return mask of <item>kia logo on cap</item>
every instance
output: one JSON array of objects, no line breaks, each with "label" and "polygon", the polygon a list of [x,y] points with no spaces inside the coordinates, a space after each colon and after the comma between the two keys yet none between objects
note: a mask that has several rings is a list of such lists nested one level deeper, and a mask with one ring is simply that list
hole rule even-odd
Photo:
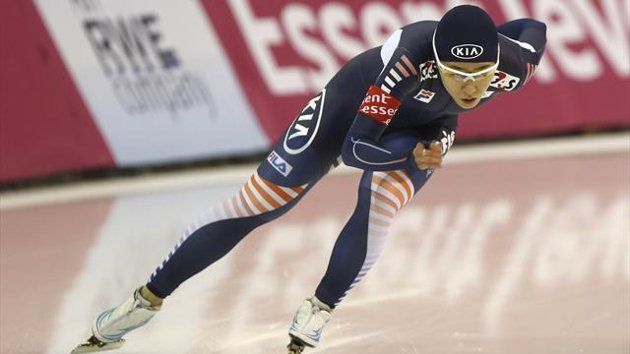
[{"label": "kia logo on cap", "polygon": [[484,50],[482,46],[477,45],[473,44],[461,44],[451,48],[451,54],[456,57],[462,59],[473,59],[478,57],[482,54]]}]

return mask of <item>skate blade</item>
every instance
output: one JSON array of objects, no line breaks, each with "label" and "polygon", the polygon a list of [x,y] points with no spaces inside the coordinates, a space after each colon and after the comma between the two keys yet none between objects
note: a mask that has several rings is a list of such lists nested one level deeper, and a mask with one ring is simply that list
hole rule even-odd
[{"label": "skate blade", "polygon": [[287,346],[288,354],[301,354],[308,345],[298,338],[293,336],[289,336],[291,337],[291,341],[290,342]]},{"label": "skate blade", "polygon": [[93,336],[85,342],[78,345],[70,354],[74,354],[89,353],[105,351],[121,348],[125,341],[126,340],[122,339],[112,342],[102,342]]},{"label": "skate blade", "polygon": [[305,347],[301,345],[291,342],[287,347],[288,351],[287,353],[290,354],[301,354],[303,351]]}]

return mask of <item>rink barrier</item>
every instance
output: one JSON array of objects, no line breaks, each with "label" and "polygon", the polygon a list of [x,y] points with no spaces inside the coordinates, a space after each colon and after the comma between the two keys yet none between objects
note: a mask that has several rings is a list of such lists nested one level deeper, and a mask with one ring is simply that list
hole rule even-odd
[{"label": "rink barrier", "polygon": [[[1,193],[0,198],[0,210],[9,210],[60,203],[67,203],[93,199],[152,193],[173,189],[187,189],[208,186],[222,185],[238,187],[256,170],[257,164],[217,168],[202,168],[194,170],[170,172],[140,176],[119,178],[112,180],[77,183],[69,185]],[[570,156],[583,157],[608,154],[630,153],[630,133],[616,133],[594,136],[571,137],[546,139],[538,139],[531,141],[488,143],[455,147],[450,151],[444,162],[444,168],[453,165],[468,163],[472,164],[490,161],[499,161],[519,159],[550,159]],[[331,175],[344,175],[361,172],[358,169],[342,165],[332,170]]]}]

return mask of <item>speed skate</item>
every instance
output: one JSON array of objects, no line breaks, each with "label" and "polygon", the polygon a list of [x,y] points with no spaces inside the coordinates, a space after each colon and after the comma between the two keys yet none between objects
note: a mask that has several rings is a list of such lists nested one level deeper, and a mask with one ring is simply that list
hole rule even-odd
[{"label": "speed skate", "polygon": [[288,346],[288,354],[299,354],[307,347],[316,347],[319,343],[324,326],[330,321],[332,309],[314,296],[303,301],[296,311],[291,325],[289,331],[289,335],[291,340]]},{"label": "speed skate", "polygon": [[78,345],[70,354],[96,352],[120,348],[125,343],[122,337],[131,331],[144,325],[160,310],[160,306],[152,306],[150,302],[142,297],[138,287],[130,297],[118,306],[105,311],[98,316],[94,322],[92,328],[92,336],[85,342]]}]

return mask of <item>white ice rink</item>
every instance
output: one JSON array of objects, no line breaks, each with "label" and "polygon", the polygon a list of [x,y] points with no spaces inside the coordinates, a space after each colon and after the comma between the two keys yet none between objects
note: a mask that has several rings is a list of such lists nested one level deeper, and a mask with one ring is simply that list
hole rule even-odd
[{"label": "white ice rink", "polygon": [[[588,137],[455,147],[444,166],[411,203],[396,216],[385,251],[373,269],[335,311],[332,324],[324,330],[322,347],[305,352],[342,354],[439,353],[569,353],[620,354],[630,352],[630,133]],[[9,354],[34,353],[67,353],[89,334],[90,323],[100,310],[118,303],[147,278],[195,216],[236,192],[256,166],[227,169],[205,169],[2,194],[0,213],[1,352]],[[120,353],[285,353],[286,334],[293,312],[303,298],[311,295],[324,272],[334,241],[356,203],[358,170],[341,168],[324,179],[287,215],[254,231],[230,254],[179,288],[151,323],[131,334]]]}]

